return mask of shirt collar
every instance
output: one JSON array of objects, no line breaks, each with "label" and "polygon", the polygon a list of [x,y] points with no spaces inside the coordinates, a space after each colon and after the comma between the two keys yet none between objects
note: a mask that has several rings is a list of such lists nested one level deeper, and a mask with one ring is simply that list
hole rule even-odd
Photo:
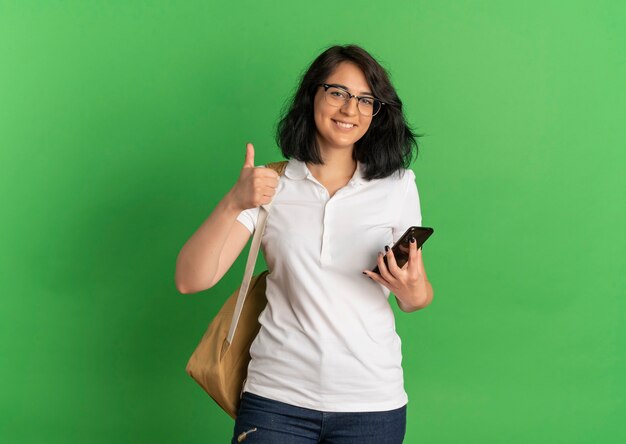
[{"label": "shirt collar", "polygon": [[[304,162],[291,157],[289,161],[284,173],[288,178],[295,180],[301,180],[308,178],[314,179],[314,177]],[[359,186],[365,182],[363,175],[364,166],[361,162],[357,161],[357,167],[349,183],[354,185]]]}]

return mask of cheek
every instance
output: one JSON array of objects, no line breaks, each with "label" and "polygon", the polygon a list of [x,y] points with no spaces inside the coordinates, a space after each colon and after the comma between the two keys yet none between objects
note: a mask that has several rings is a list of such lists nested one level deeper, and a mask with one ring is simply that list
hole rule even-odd
[{"label": "cheek", "polygon": [[319,103],[319,97],[315,99],[314,106],[314,121],[316,125],[317,128],[320,128],[324,121],[325,117],[324,109],[323,104]]},{"label": "cheek", "polygon": [[371,124],[371,120],[368,122],[362,122],[361,125],[361,138],[367,132]]},{"label": "cheek", "polygon": [[317,111],[315,111],[314,114],[314,121],[317,133],[320,129],[323,125],[323,116],[321,112]]}]

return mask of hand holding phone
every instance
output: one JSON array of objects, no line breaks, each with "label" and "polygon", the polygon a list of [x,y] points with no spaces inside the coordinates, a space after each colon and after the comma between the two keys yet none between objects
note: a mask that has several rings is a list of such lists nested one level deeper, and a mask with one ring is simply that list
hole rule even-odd
[{"label": "hand holding phone", "polygon": [[[397,242],[393,245],[392,249],[394,257],[399,268],[401,268],[405,265],[409,258],[410,240],[413,236],[416,240],[416,245],[418,250],[433,233],[435,229],[427,227],[410,226],[407,230]],[[377,266],[371,271],[380,274],[379,267]],[[383,258],[385,265],[388,267],[386,254]]]}]

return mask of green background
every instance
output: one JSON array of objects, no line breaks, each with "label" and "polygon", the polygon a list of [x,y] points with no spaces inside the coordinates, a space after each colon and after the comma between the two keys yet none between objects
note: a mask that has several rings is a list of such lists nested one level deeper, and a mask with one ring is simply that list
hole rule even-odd
[{"label": "green background", "polygon": [[238,177],[248,140],[255,144],[257,164],[282,159],[272,137],[278,116],[309,62],[329,44],[357,43],[365,47],[390,71],[413,128],[423,134],[420,157],[413,164],[422,201],[423,223],[437,230],[424,249],[425,266],[436,293],[433,304],[423,311],[405,315],[392,301],[403,346],[406,386],[409,395],[407,443],[626,443],[625,213],[626,3],[619,1],[383,1],[341,2],[235,1],[0,1],[0,339],[0,441],[6,443],[159,443],[228,442],[233,423],[185,373],[185,363],[220,304],[240,282],[245,262],[243,255],[216,288],[194,295],[178,295],[173,280],[177,252]]}]

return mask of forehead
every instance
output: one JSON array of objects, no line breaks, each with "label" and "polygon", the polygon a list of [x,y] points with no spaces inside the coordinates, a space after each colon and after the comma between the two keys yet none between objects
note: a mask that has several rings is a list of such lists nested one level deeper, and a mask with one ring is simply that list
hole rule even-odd
[{"label": "forehead", "polygon": [[355,90],[357,94],[366,92],[370,93],[371,89],[363,72],[358,66],[350,62],[342,62],[336,66],[326,80],[326,83],[343,85],[354,94]]}]

